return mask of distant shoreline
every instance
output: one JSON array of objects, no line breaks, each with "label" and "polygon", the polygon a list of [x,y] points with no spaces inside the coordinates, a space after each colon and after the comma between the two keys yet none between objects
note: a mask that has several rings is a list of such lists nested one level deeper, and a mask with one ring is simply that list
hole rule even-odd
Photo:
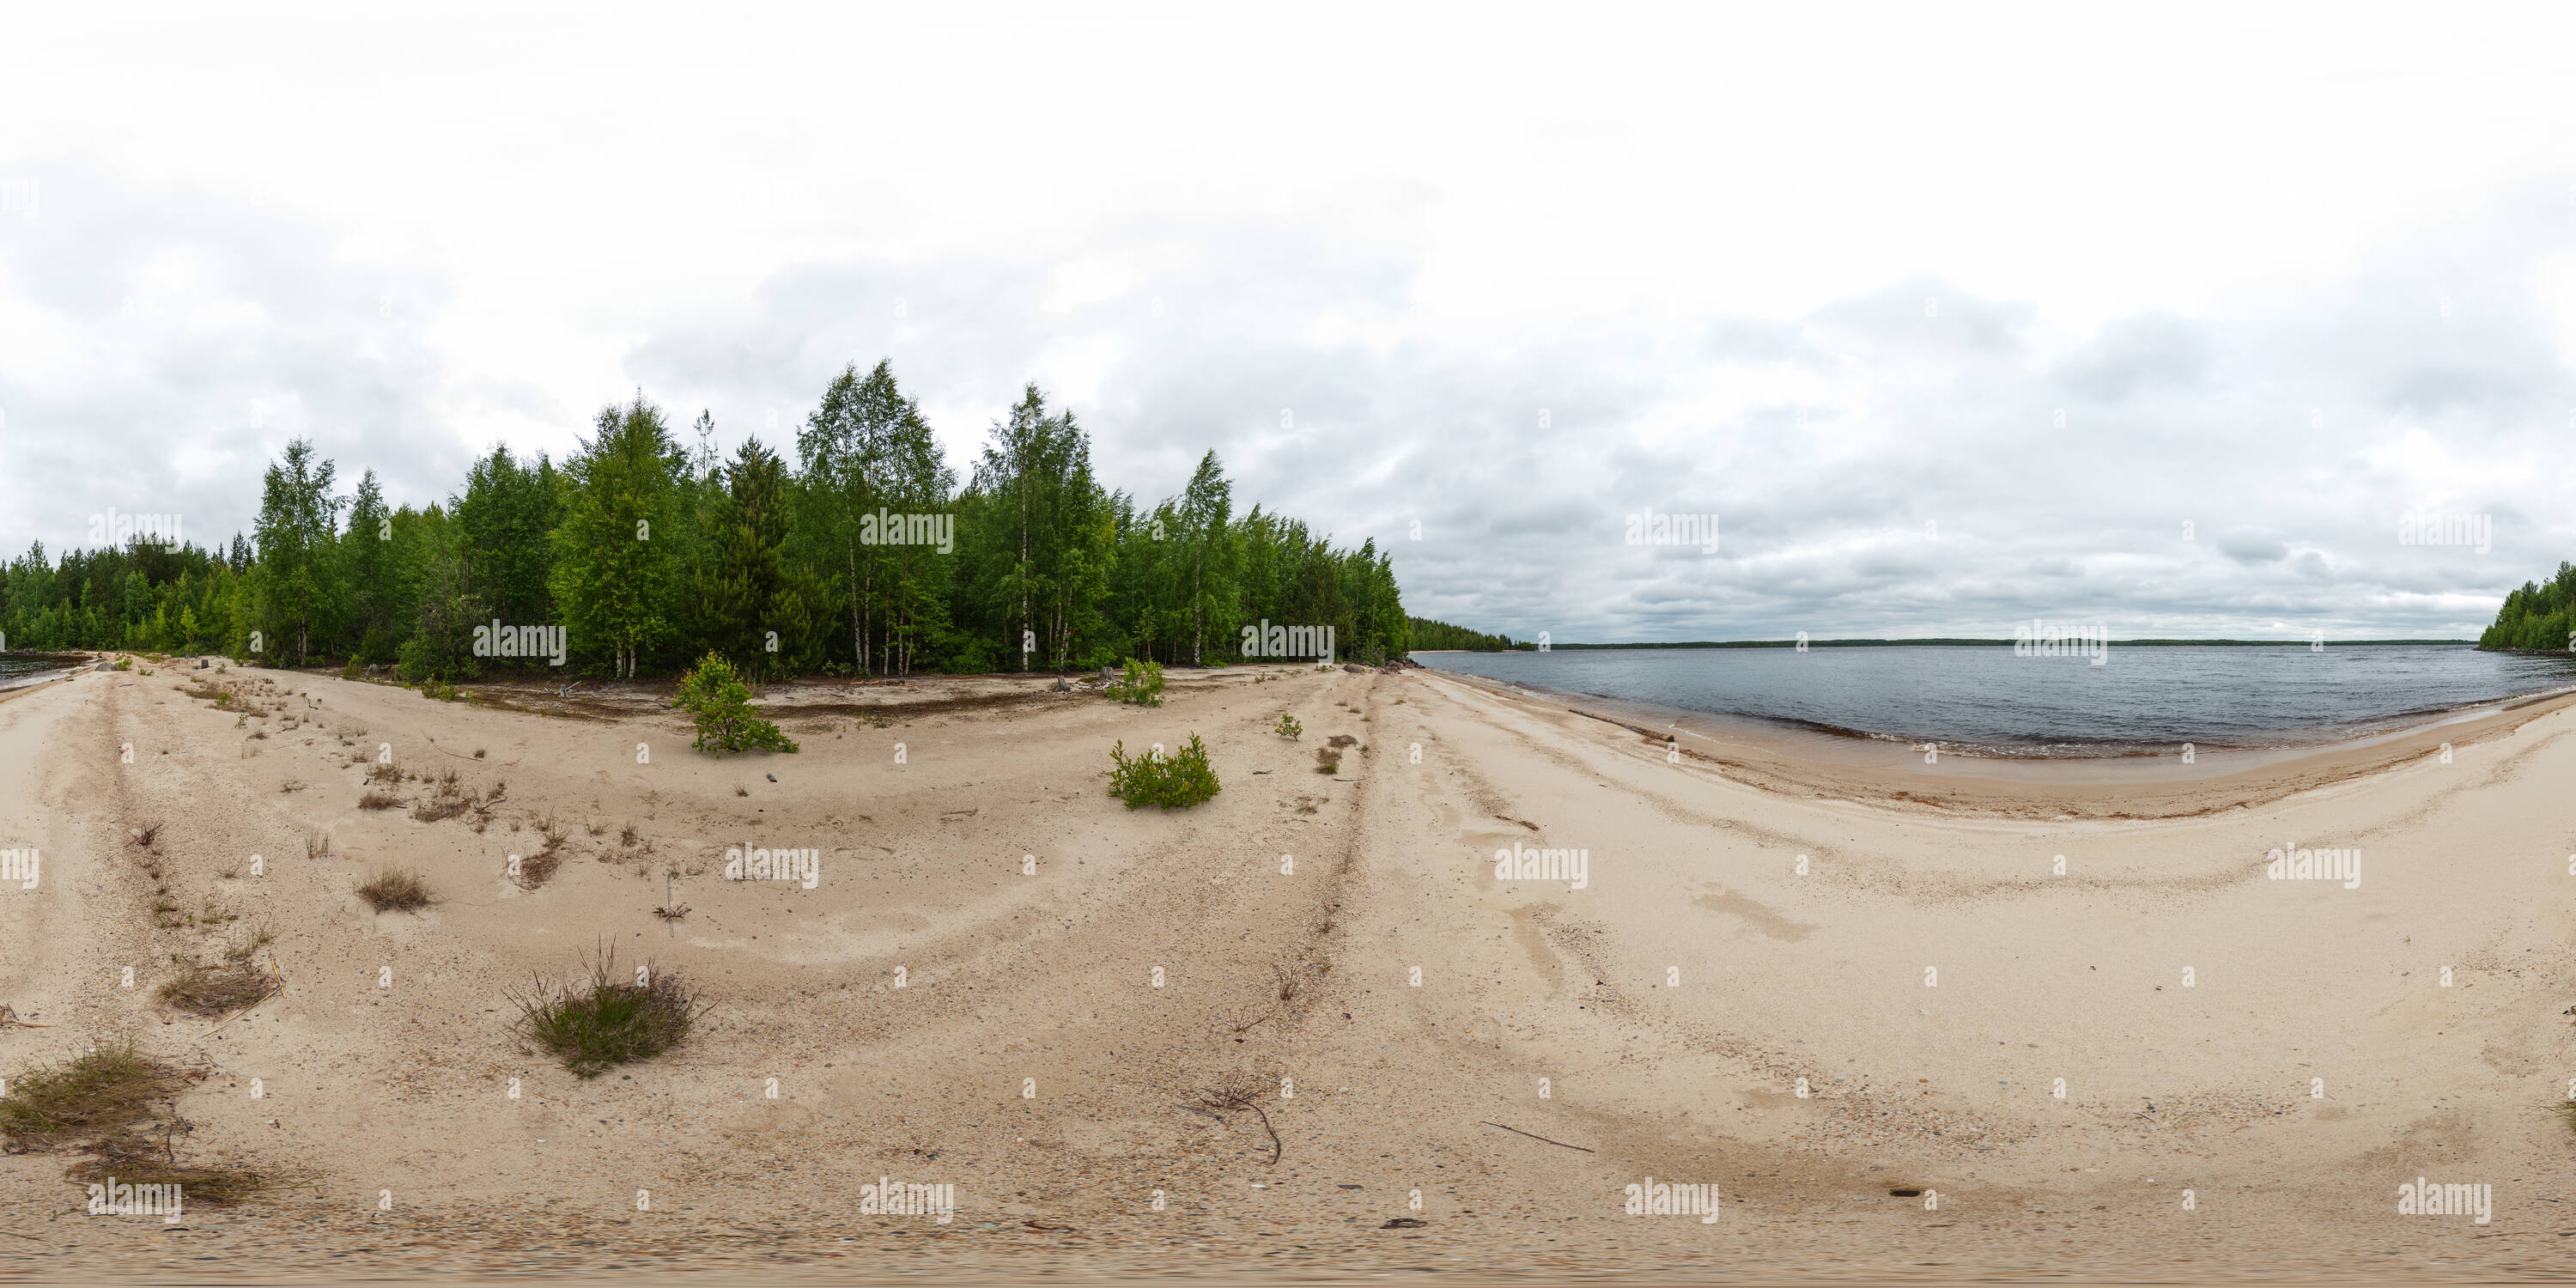
[{"label": "distant shoreline", "polygon": [[[2007,638],[1930,637],[1898,639],[1829,639],[1793,640],[1701,641],[1654,643],[1597,643],[1551,642],[1549,650],[1753,648],[1895,647],[1944,646],[2011,646],[2017,641]],[[2271,640],[2142,638],[2110,640],[2106,644],[2123,647],[2316,647],[2313,639]],[[2344,640],[2324,640],[2327,646],[2477,646],[2475,639],[2378,639]],[[1534,644],[1506,650],[1416,649],[1411,653],[1539,651]]]}]

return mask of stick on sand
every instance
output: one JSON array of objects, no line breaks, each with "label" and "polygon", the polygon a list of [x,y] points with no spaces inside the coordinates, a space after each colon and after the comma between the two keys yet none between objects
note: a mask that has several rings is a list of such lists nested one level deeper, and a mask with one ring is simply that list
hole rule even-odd
[{"label": "stick on sand", "polygon": [[1598,1152],[1586,1147],[1572,1145],[1540,1136],[1501,1124],[1480,1120],[1480,1124],[1496,1127],[1551,1144],[1584,1152]]}]

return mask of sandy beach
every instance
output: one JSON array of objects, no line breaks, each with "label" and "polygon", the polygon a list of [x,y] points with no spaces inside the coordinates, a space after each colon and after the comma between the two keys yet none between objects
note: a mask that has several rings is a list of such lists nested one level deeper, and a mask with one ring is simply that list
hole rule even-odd
[{"label": "sandy beach", "polygon": [[[179,1155],[289,1178],[260,1200],[160,1219],[86,1217],[61,1153],[0,1156],[0,1271],[43,1276],[227,1271],[277,1277],[682,1268],[861,1278],[963,1268],[1001,1279],[1061,1270],[1294,1279],[1639,1271],[1694,1277],[2563,1277],[2576,1269],[2566,1130],[2550,1111],[2569,1092],[2573,740],[2567,698],[2382,742],[2186,782],[2054,783],[1816,764],[1748,747],[1689,746],[1675,764],[1651,729],[1424,671],[1250,667],[1173,674],[1166,706],[1141,710],[1032,676],[773,686],[764,705],[803,751],[709,759],[651,685],[490,686],[463,703],[333,675],[151,663],[21,690],[0,701],[0,846],[41,850],[36,888],[0,887],[0,1000],[37,1028],[0,1028],[0,1071],[51,1064],[119,1032],[204,1074],[180,1100]],[[509,995],[605,946],[696,984],[712,1009],[683,1048],[586,1082],[515,1044]],[[156,1008],[151,989],[182,960],[263,926],[286,990],[222,1025]],[[1105,794],[1110,745],[1175,744],[1204,737],[1224,792],[1192,811],[1131,813]],[[353,885],[395,865],[420,870],[441,900],[424,914],[369,913]],[[2400,1184],[2491,1185],[2492,1217],[2398,1214]],[[862,1215],[863,1185],[953,1185],[954,1217]],[[727,847],[814,851],[814,880],[725,881]],[[1625,1212],[1628,1185],[1714,1185],[1719,1218]],[[2269,876],[2272,850],[2356,851],[2357,881]],[[508,875],[552,822],[562,866],[535,890]],[[1330,774],[1314,753],[1335,735],[1356,740]],[[441,791],[477,806],[421,822]],[[404,807],[361,809],[372,785]]]}]

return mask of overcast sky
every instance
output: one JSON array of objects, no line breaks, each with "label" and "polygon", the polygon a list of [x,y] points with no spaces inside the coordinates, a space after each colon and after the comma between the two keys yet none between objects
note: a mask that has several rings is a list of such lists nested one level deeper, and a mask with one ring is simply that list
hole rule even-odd
[{"label": "overcast sky", "polygon": [[[1089,426],[1102,479],[1152,501],[1179,489],[1203,449],[1222,453],[1238,496],[1391,549],[1410,610],[1483,629],[1568,640],[2004,634],[2034,616],[2134,636],[2474,636],[2504,590],[2576,556],[2576,10],[2438,7],[2380,20],[2346,6],[1957,7],[979,6],[682,11],[514,4],[403,17],[395,6],[140,10],[14,6],[0,38],[0,550],[82,545],[96,513],[174,513],[201,544],[249,526],[263,463],[295,436],[412,505],[445,497],[493,442],[565,455],[599,406],[639,387],[683,424],[708,408],[726,448],[752,434],[783,450],[835,370],[889,356],[961,467],[1030,379]],[[1628,515],[1715,514],[1718,550],[1627,545]],[[2486,520],[2488,547],[2404,543],[2408,513]]]}]

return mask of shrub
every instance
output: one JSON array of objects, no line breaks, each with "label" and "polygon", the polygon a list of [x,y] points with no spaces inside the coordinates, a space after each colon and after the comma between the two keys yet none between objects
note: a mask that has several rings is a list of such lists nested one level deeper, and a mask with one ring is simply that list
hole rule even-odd
[{"label": "shrub", "polygon": [[189,1081],[185,1073],[175,1066],[141,1053],[130,1038],[101,1042],[96,1048],[56,1068],[26,1073],[10,1080],[10,1094],[0,1100],[0,1130],[13,1150],[50,1148],[77,1137],[115,1131],[149,1117],[152,1103],[175,1094]]},{"label": "shrub", "polygon": [[1106,694],[1119,702],[1154,707],[1161,706],[1165,682],[1162,667],[1157,663],[1129,658],[1124,661],[1122,677],[1105,688]]},{"label": "shrub", "polygon": [[357,888],[355,893],[376,912],[388,910],[415,912],[437,901],[420,874],[405,869],[392,869],[379,874]]},{"label": "shrub", "polygon": [[1302,724],[1290,715],[1283,712],[1274,726],[1274,734],[1294,740],[1302,736]]},{"label": "shrub", "polygon": [[725,753],[755,748],[795,753],[799,747],[773,724],[752,714],[749,693],[732,664],[711,651],[682,681],[672,706],[691,711],[698,734],[692,747],[720,758]]},{"label": "shrub", "polygon": [[706,1007],[676,973],[643,969],[641,983],[615,973],[613,949],[606,949],[591,963],[587,988],[577,984],[548,987],[541,978],[530,995],[512,997],[520,1012],[516,1030],[528,1045],[557,1057],[568,1070],[587,1080],[618,1065],[659,1055],[684,1040]]},{"label": "shrub", "polygon": [[84,1184],[117,1182],[134,1185],[168,1185],[180,1187],[185,1206],[227,1207],[270,1187],[273,1178],[241,1168],[178,1163],[168,1148],[166,1138],[155,1140],[145,1131],[116,1136],[84,1148],[89,1156],[65,1172],[68,1179]]},{"label": "shrub", "polygon": [[1130,810],[1150,805],[1165,809],[1193,806],[1211,798],[1221,790],[1201,739],[1194,733],[1176,755],[1166,757],[1152,752],[1133,759],[1124,756],[1123,741],[1113,746],[1112,783],[1109,794],[1124,801]]},{"label": "shrub", "polygon": [[213,1016],[249,1007],[278,992],[280,983],[271,973],[245,958],[215,966],[191,965],[159,987],[156,994],[164,1003],[199,1016]]}]

